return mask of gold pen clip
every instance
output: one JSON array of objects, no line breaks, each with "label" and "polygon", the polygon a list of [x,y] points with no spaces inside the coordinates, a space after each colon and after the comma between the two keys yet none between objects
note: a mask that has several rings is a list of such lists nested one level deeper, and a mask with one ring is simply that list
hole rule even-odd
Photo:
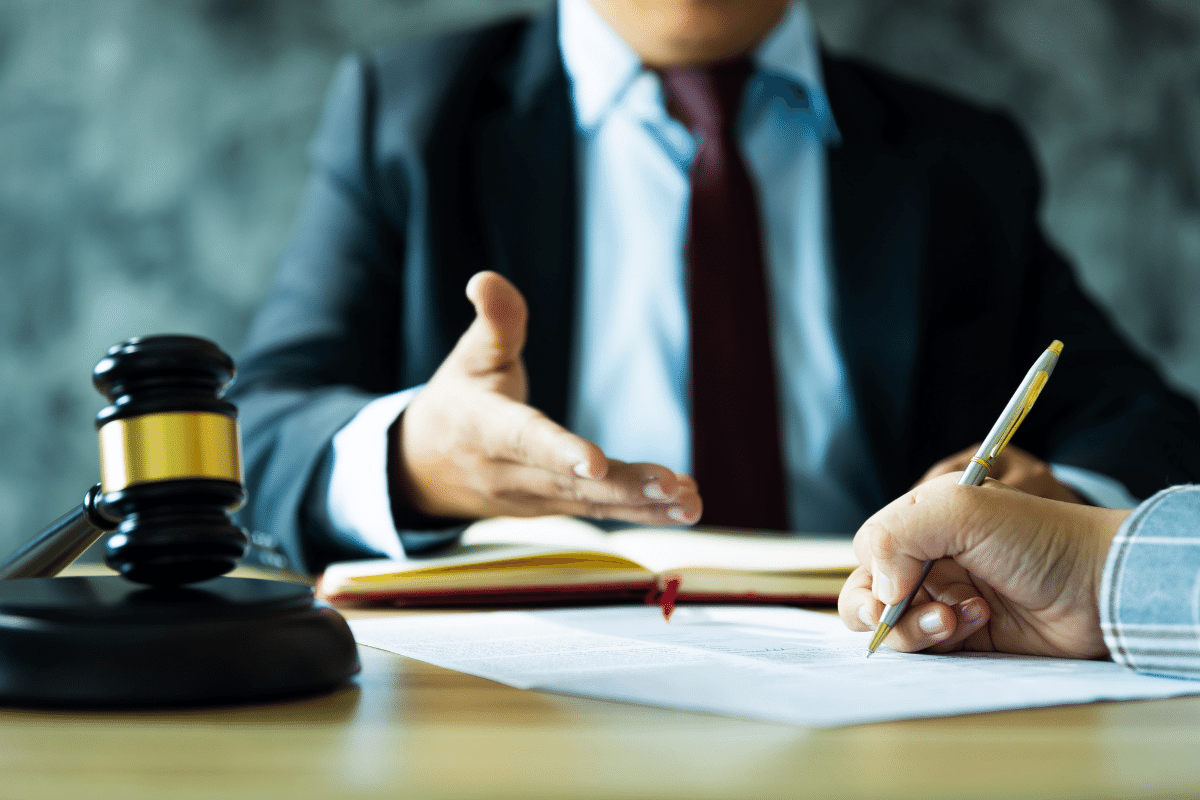
[{"label": "gold pen clip", "polygon": [[[990,468],[998,456],[1004,449],[1035,403],[1048,380],[1050,373],[1047,369],[1042,369],[1035,374],[1021,403],[1020,410],[1012,419],[997,442],[988,453],[986,467]],[[1056,356],[1060,356],[1063,348],[1063,343],[1056,339],[1047,347],[1048,351],[1053,352]],[[1054,369],[1052,363],[1049,369]]]},{"label": "gold pen clip", "polygon": [[1038,371],[1022,403],[1021,411],[1010,423],[999,442],[995,445],[988,455],[989,462],[994,461],[1005,447],[1033,406],[1049,378],[1049,373],[1045,371]]}]

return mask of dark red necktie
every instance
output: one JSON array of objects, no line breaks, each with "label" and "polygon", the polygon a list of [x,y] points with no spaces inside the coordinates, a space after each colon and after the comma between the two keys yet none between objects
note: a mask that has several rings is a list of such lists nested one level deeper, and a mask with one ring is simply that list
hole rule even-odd
[{"label": "dark red necktie", "polygon": [[705,506],[700,524],[787,531],[788,526],[770,309],[757,198],[736,140],[736,118],[752,67],[747,59],[740,59],[697,68],[672,68],[661,72],[666,96],[702,136],[692,170],[692,195],[685,253],[690,311],[693,471]]}]

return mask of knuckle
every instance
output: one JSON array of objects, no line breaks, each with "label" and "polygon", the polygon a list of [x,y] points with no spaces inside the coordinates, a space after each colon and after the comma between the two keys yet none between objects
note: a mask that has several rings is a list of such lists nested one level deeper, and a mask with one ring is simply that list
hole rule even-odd
[{"label": "knuckle", "polygon": [[546,491],[561,500],[574,501],[580,500],[580,489],[577,480],[571,477],[557,473],[548,473],[546,480]]},{"label": "knuckle", "polygon": [[555,473],[546,473],[543,482],[540,487],[546,494],[558,500],[583,507],[587,507],[592,500],[584,483],[576,477]]}]

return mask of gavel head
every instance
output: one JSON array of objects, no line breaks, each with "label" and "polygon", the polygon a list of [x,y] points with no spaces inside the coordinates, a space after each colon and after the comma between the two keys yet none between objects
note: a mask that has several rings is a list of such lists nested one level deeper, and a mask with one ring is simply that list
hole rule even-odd
[{"label": "gavel head", "polygon": [[247,538],[228,516],[245,500],[235,406],[219,397],[235,373],[233,361],[213,343],[201,338],[174,335],[137,338],[112,347],[94,369],[93,385],[112,402],[95,418],[100,441],[103,506],[106,514],[122,521],[107,543],[105,562],[130,580],[153,585],[177,585],[208,579],[231,571],[246,550]]}]

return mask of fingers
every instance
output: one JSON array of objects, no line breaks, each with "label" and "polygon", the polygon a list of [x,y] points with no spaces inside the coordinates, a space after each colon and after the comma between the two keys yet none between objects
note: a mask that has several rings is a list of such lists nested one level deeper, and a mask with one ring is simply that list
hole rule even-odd
[{"label": "fingers", "polygon": [[962,649],[964,641],[988,624],[990,613],[989,605],[955,565],[939,562],[939,572],[932,572],[923,592],[898,621],[885,640],[889,647],[900,652],[914,652],[924,650],[937,653]]},{"label": "fingers", "polygon": [[700,517],[702,506],[695,482],[690,476],[678,475],[659,465],[610,461],[608,474],[601,481],[565,475],[516,464],[498,465],[490,471],[488,485],[480,489],[497,513],[519,516],[550,514],[566,514],[601,519],[611,519],[650,525],[694,524]]},{"label": "fingers", "polygon": [[467,284],[466,293],[475,308],[476,318],[456,346],[454,354],[468,375],[477,376],[503,369],[519,360],[525,341],[528,311],[524,298],[513,284],[496,272],[481,272],[474,275]]},{"label": "fingers", "polygon": [[701,503],[694,479],[657,464],[611,462],[595,444],[573,434],[535,409],[493,392],[470,389],[446,392],[431,384],[415,399],[401,418],[398,487],[416,508],[427,514],[452,517],[523,516],[566,514],[652,525],[694,524],[700,516]]},{"label": "fingers", "polygon": [[926,559],[923,554],[914,556],[914,543],[907,538],[908,532],[905,528],[897,529],[895,519],[885,517],[881,519],[871,518],[859,531],[866,539],[867,558],[859,560],[868,565],[872,578],[872,591],[876,599],[883,604],[894,605],[902,601],[919,581]]},{"label": "fingers", "polygon": [[[949,652],[962,649],[968,639],[988,625],[991,617],[991,610],[985,599],[976,595],[948,605],[944,602],[932,603],[919,610],[915,616],[914,624],[921,634],[931,637],[932,641],[918,648],[935,653]],[[903,651],[909,643],[903,637],[915,635],[901,623],[901,633],[891,632],[897,636],[895,647],[889,642],[890,647]],[[925,610],[932,606],[939,606],[936,612]],[[914,652],[917,648],[917,642],[912,642]],[[938,615],[934,622],[933,612]]]},{"label": "fingers", "polygon": [[962,649],[963,641],[985,626],[989,620],[990,610],[983,598],[976,596],[955,604],[933,601],[911,606],[895,625],[883,642],[896,652],[913,652],[926,651],[934,653],[951,652]]},{"label": "fingers", "polygon": [[[858,631],[875,631],[885,610],[885,604],[879,601],[871,591],[872,575],[866,567],[858,567],[844,585],[839,597],[839,616],[850,629]],[[902,619],[906,618],[912,609],[930,602],[931,597],[923,587],[916,595],[912,604]]]},{"label": "fingers", "polygon": [[[931,572],[930,581],[917,595],[884,641],[891,649],[901,652],[948,652],[961,649],[964,641],[985,627],[990,619],[990,608],[969,583],[940,581],[936,572]],[[852,574],[839,598],[839,615],[848,628],[857,631],[874,631],[877,627],[885,606],[872,595],[870,588],[871,575],[864,567]]]},{"label": "fingers", "polygon": [[871,593],[871,574],[865,567],[860,566],[853,571],[843,586],[838,599],[838,613],[844,624],[850,629],[856,631],[870,631],[876,628],[884,607]]}]

